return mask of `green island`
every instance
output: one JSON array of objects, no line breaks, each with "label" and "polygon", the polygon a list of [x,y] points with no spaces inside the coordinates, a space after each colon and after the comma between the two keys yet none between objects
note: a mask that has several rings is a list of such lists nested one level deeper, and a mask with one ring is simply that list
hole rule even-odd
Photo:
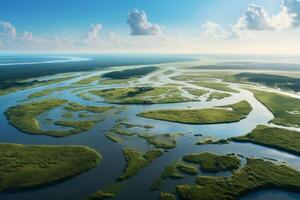
[{"label": "green island", "polygon": [[262,125],[258,125],[256,128],[249,133],[244,136],[230,138],[231,140],[239,142],[249,142],[261,145],[270,147],[281,150],[300,155],[300,132],[290,130],[281,128],[270,127]]},{"label": "green island", "polygon": [[41,129],[39,123],[36,118],[38,115],[43,113],[54,108],[62,105],[66,103],[67,102],[66,100],[58,99],[52,99],[48,100],[44,100],[37,102],[35,102],[24,104],[19,105],[8,108],[6,112],[5,113],[8,118],[10,123],[20,130],[27,133],[34,134],[41,134],[55,136],[66,136],[71,134],[73,134],[68,131],[56,131],[52,130],[50,131],[46,131]]},{"label": "green island", "polygon": [[88,92],[98,96],[105,98],[105,101],[111,103],[135,104],[147,104],[164,103],[168,103],[185,102],[191,99],[186,98],[181,95],[181,90],[175,87],[154,87],[147,86],[143,87],[136,87],[122,88],[118,88],[99,90],[92,90]]},{"label": "green island", "polygon": [[162,155],[163,153],[162,151],[157,149],[151,150],[143,154],[140,152],[139,151],[125,148],[124,147],[123,151],[125,158],[127,162],[126,168],[124,170],[121,176],[119,176],[117,180],[120,181],[126,180],[126,179],[130,178],[135,175],[146,166],[152,162],[154,160]]},{"label": "green island", "polygon": [[74,128],[72,130],[68,131],[71,134],[80,133],[78,132],[86,131],[92,128],[96,122],[99,122],[97,121],[67,121],[61,120],[63,121],[56,121],[55,124],[56,125],[68,127]]},{"label": "green island", "polygon": [[[82,132],[90,129],[97,121],[55,121],[54,124],[61,126],[71,127],[73,129],[67,130],[44,130],[40,128],[40,125],[37,119],[36,120],[37,116],[52,109],[65,104],[69,101],[66,100],[58,99],[51,99],[47,100],[43,100],[36,102],[26,103],[28,104],[22,104],[8,108],[5,113],[8,118],[10,123],[17,128],[25,133],[36,134],[48,135],[58,137],[66,136]],[[99,112],[104,109],[101,106]],[[105,110],[109,108],[105,108]]]},{"label": "green island", "polygon": [[174,194],[165,192],[161,192],[160,195],[159,199],[162,200],[176,200],[176,198]]},{"label": "green island", "polygon": [[72,85],[85,85],[90,84],[94,82],[99,81],[101,79],[100,75],[95,75],[97,76],[93,76],[86,78],[82,79],[76,82],[72,83]]},{"label": "green island", "polygon": [[4,144],[3,144],[0,144],[0,191],[8,191],[24,189],[48,184],[52,184],[58,181],[61,181],[75,176],[83,172],[91,169],[97,166],[101,160],[101,155],[94,150],[83,146],[57,146],[35,145]]},{"label": "green island", "polygon": [[105,107],[93,106],[89,106],[83,105],[73,102],[69,102],[64,108],[65,110],[77,112],[75,111],[86,111],[96,113],[101,113],[112,109],[114,107]]},{"label": "green island", "polygon": [[24,90],[40,86],[44,86],[53,84],[69,80],[75,78],[75,76],[66,76],[68,77],[63,77],[55,78],[47,80],[41,80],[37,79],[31,80],[6,80],[0,81],[0,96],[5,95],[16,92],[22,90]]},{"label": "green island", "polygon": [[219,139],[209,136],[201,136],[200,139],[197,140],[196,145],[202,145],[213,144],[217,144],[221,145],[223,144],[227,144],[230,142],[226,139]]},{"label": "green island", "polygon": [[237,103],[225,106],[215,107],[211,108],[197,109],[184,109],[180,110],[174,109],[158,110],[148,111],[137,114],[138,116],[148,118],[167,121],[182,123],[191,124],[208,124],[225,123],[236,122],[241,120],[245,118],[252,109],[251,105],[246,101],[244,100]]},{"label": "green island", "polygon": [[299,191],[300,187],[300,172],[293,169],[285,165],[276,164],[269,161],[265,161],[260,159],[247,158],[247,164],[239,170],[234,173],[231,177],[222,177],[200,176],[196,178],[196,184],[192,185],[177,185],[176,190],[179,195],[181,199],[188,200],[217,200],[222,199],[235,200],[242,196],[252,192],[261,190],[266,189],[277,189]]},{"label": "green island", "polygon": [[127,69],[118,71],[114,71],[103,74],[102,77],[106,78],[115,79],[126,79],[134,77],[139,77],[144,76],[153,72],[159,69],[159,68],[154,66],[150,66],[148,67],[144,67],[131,69]]},{"label": "green island", "polygon": [[192,83],[198,86],[204,87],[216,90],[228,92],[239,93],[239,91],[234,89],[230,88],[228,84],[220,82],[194,82]]},{"label": "green island", "polygon": [[116,196],[122,188],[122,184],[120,183],[114,183],[112,184],[107,186],[100,190],[99,190],[92,194],[88,196],[87,200],[99,200],[111,198]]},{"label": "green island", "polygon": [[210,91],[200,89],[190,88],[184,87],[186,88],[182,88],[185,90],[190,94],[191,94],[195,96],[201,96],[208,93]]},{"label": "green island", "polygon": [[204,153],[200,153],[185,155],[183,158],[184,161],[193,163],[201,165],[200,166],[202,171],[207,172],[211,172],[213,173],[222,171],[235,170],[239,168],[240,166],[240,160],[236,156],[230,155],[218,155],[206,152]]},{"label": "green island", "polygon": [[123,84],[127,84],[134,81],[138,80],[138,78],[128,78],[124,79],[107,79],[101,80],[100,79],[99,84],[104,85],[108,85]]},{"label": "green island", "polygon": [[157,148],[168,149],[172,149],[176,147],[176,141],[177,137],[182,136],[182,134],[180,133],[175,133],[157,134],[155,135],[147,133],[138,133],[137,135],[140,137],[145,139],[148,143],[153,145]]},{"label": "green island", "polygon": [[291,90],[295,92],[300,92],[300,79],[287,76],[271,74],[257,73],[249,73],[245,72],[243,73],[235,74],[234,76],[238,81],[243,82],[250,82],[262,84],[269,87],[273,87],[282,89],[287,90]]},{"label": "green island", "polygon": [[206,101],[210,101],[214,99],[215,99],[219,100],[224,98],[232,96],[230,94],[222,92],[216,92],[218,91],[210,93],[207,99],[206,100]]},{"label": "green island", "polygon": [[51,94],[51,93],[63,91],[68,89],[75,88],[71,86],[63,86],[65,87],[51,88],[47,89],[33,93],[28,96],[28,98],[36,98],[46,96]]},{"label": "green island", "polygon": [[259,101],[263,104],[273,113],[274,117],[275,118],[269,122],[273,122],[272,123],[284,126],[298,127],[300,124],[300,99],[295,98],[280,94],[273,92],[268,92],[260,90],[253,89],[249,89]]},{"label": "green island", "polygon": [[178,165],[176,166],[178,170],[182,171],[181,172],[193,175],[198,174],[198,171],[196,167],[195,166],[184,163],[178,163],[180,164],[176,164]]},{"label": "green island", "polygon": [[176,179],[180,179],[184,177],[184,175],[182,175],[177,167],[177,165],[181,163],[181,161],[174,161],[172,162],[165,167],[162,173],[160,178],[163,179],[169,178]]}]

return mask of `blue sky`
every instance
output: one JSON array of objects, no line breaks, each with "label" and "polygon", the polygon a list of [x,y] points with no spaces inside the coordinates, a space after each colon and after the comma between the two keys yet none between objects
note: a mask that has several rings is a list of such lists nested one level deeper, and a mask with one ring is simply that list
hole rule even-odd
[{"label": "blue sky", "polygon": [[[237,23],[244,16],[247,9],[254,13],[259,12],[258,16],[243,23],[249,23],[237,29],[245,31],[247,28],[251,32],[256,31],[261,38],[275,26],[273,21],[276,21],[276,31],[277,29],[277,19],[271,17],[279,14],[280,24],[285,23],[284,26],[290,26],[285,18],[281,16],[283,6],[294,8],[288,15],[293,16],[294,12],[300,12],[299,0],[186,0],[109,0],[28,0],[24,1],[16,0],[1,0],[0,13],[0,21],[8,23],[15,28],[19,38],[26,31],[39,39],[54,37],[61,38],[68,38],[68,40],[79,40],[91,33],[99,35],[96,39],[105,40],[106,37],[100,38],[100,35],[104,35],[108,33],[113,33],[125,40],[135,44],[140,43],[140,48],[144,45],[141,41],[141,37],[134,39],[134,35],[147,35],[148,38],[143,37],[147,43],[155,35],[169,39],[175,42],[179,37],[188,40],[201,37],[203,31],[207,37],[211,33],[215,39],[231,39],[236,37],[226,36],[226,34],[233,35],[227,27],[233,26],[237,27]],[[136,34],[132,34],[135,25],[127,23],[129,13],[134,9],[139,9],[135,16],[135,20],[140,16],[147,16],[147,23],[150,23],[148,27]],[[2,47],[0,44],[0,50],[14,50],[13,44],[9,43],[9,48],[7,42],[2,42]],[[261,19],[259,16],[265,13],[268,22],[272,23],[272,28],[267,27],[265,18]],[[99,24],[95,33],[92,29],[92,24]],[[34,46],[27,44],[29,50]],[[21,49],[26,50],[26,45],[23,45]],[[209,33],[205,32],[204,28],[209,29]],[[221,33],[225,36],[221,36],[215,35]],[[250,23],[256,23],[252,27]],[[155,23],[157,27],[151,27]],[[256,5],[250,8],[249,5]],[[221,44],[225,41],[218,41]],[[94,46],[92,50],[97,50]],[[86,51],[89,48],[84,47]],[[135,21],[131,23],[139,23]],[[209,24],[206,22],[214,22]],[[130,50],[134,51],[134,47]]]}]

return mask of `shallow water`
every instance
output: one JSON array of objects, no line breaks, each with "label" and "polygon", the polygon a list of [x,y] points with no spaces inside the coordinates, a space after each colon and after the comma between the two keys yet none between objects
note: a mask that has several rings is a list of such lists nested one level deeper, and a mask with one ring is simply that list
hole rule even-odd
[{"label": "shallow water", "polygon": [[[202,152],[213,152],[221,154],[234,153],[243,155],[247,157],[254,157],[268,159],[275,159],[279,162],[286,162],[293,167],[300,170],[300,158],[292,154],[257,145],[246,143],[237,143],[233,142],[225,145],[194,145],[198,138],[193,135],[198,134],[220,138],[226,138],[234,136],[243,135],[249,132],[259,124],[267,124],[274,116],[259,102],[254,98],[251,92],[240,88],[238,84],[231,84],[231,87],[240,91],[240,93],[232,93],[232,96],[221,100],[189,102],[185,103],[162,104],[146,105],[128,105],[126,109],[119,114],[108,114],[106,119],[98,123],[90,130],[82,133],[61,138],[56,138],[48,136],[24,134],[9,124],[4,113],[7,108],[23,101],[30,94],[43,89],[68,85],[87,77],[100,74],[105,72],[97,72],[83,74],[79,77],[60,83],[48,86],[26,90],[0,97],[0,141],[10,143],[33,144],[49,144],[58,145],[67,144],[86,145],[96,149],[104,157],[101,163],[98,167],[80,175],[57,184],[47,186],[18,192],[6,193],[0,193],[0,199],[29,200],[40,199],[51,200],[55,199],[59,200],[67,199],[78,200],[83,199],[100,188],[113,182],[122,172],[125,162],[122,152],[124,145],[141,149],[145,151],[151,148],[143,139],[133,136],[133,138],[122,144],[115,143],[105,137],[104,133],[111,129],[114,125],[116,120],[123,118],[129,119],[130,123],[152,125],[155,127],[150,131],[156,134],[174,132],[182,132],[184,136],[179,137],[177,141],[177,147],[168,151],[151,163],[135,176],[124,182],[124,188],[115,199],[141,199],[148,200],[157,199],[159,192],[152,192],[149,190],[150,186],[155,179],[159,177],[164,167],[174,160],[181,159],[183,155],[191,153]],[[244,119],[238,122],[222,124],[202,125],[189,125],[156,120],[137,117],[136,114],[145,111],[154,109],[183,108],[201,108],[225,105],[235,103],[242,100],[247,100],[253,108],[252,112]],[[266,200],[283,199],[293,200],[300,199],[300,194],[276,190],[267,190],[254,193],[241,198],[242,200],[262,199]],[[170,77],[183,72],[179,69],[175,74],[166,75],[162,75],[161,71],[156,73],[161,79],[154,83],[148,79],[155,74],[149,75],[140,79],[138,83],[132,83],[121,86],[124,87],[145,84],[150,84],[155,86],[159,86],[168,83],[177,83],[184,84],[184,87],[202,88],[193,85],[178,81],[171,80]],[[38,98],[41,99],[52,97],[57,97],[87,105],[110,106],[117,106],[103,102],[101,98],[97,98],[97,102],[84,100],[79,97],[73,91],[77,89],[68,89],[68,90],[51,94],[50,96]],[[194,183],[194,176],[187,176],[181,180],[166,180],[161,190],[172,192],[177,184],[182,183]],[[58,108],[48,113],[43,114],[39,116],[39,120],[42,121],[47,118],[51,118],[56,119],[60,116],[62,108]],[[92,87],[101,89],[115,87],[114,86],[97,85],[95,82]],[[47,129],[54,128],[52,125],[42,125]],[[228,173],[216,175],[228,175]],[[71,119],[78,119],[76,116]]]}]

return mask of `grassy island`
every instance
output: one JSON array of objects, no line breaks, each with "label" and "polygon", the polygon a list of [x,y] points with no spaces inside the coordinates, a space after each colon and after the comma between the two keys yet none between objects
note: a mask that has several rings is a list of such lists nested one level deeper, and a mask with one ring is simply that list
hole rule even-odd
[{"label": "grassy island", "polygon": [[174,194],[165,192],[161,192],[160,195],[159,199],[162,200],[176,200],[176,198]]},{"label": "grassy island", "polygon": [[83,105],[73,102],[69,102],[64,108],[65,110],[77,112],[75,111],[86,111],[96,113],[101,113],[112,109],[114,107],[105,107],[93,106],[89,106]]},{"label": "grassy island", "polygon": [[139,133],[138,136],[143,138],[150,144],[154,145],[156,148],[171,149],[176,147],[176,138],[182,135],[181,133],[176,133],[170,134],[172,133],[161,134],[155,135],[143,133]]},{"label": "grassy island", "polygon": [[67,131],[45,131],[41,129],[39,123],[36,118],[39,115],[47,111],[64,104],[68,101],[60,99],[49,99],[51,100],[46,100],[24,104],[19,105],[8,108],[8,109],[5,113],[9,120],[12,125],[13,125],[20,130],[27,133],[36,134],[41,134],[55,136],[64,136],[73,134]]},{"label": "grassy island", "polygon": [[104,189],[99,190],[96,192],[90,195],[87,199],[88,200],[101,200],[111,198],[116,196],[122,188],[122,185],[119,183],[115,183],[113,184],[112,184],[103,188]]},{"label": "grassy island", "polygon": [[73,88],[75,87],[72,86],[63,86],[65,87],[51,88],[47,89],[33,93],[28,96],[28,98],[36,98],[46,96],[51,94],[55,92],[58,92]]},{"label": "grassy island", "polygon": [[252,109],[250,105],[247,101],[240,101],[240,102],[230,105],[219,107],[208,108],[202,109],[191,109],[179,110],[175,109],[161,110],[156,110],[143,112],[138,114],[138,116],[148,118],[161,120],[181,123],[192,124],[208,124],[225,123],[236,122],[241,120],[245,118]]},{"label": "grassy island", "polygon": [[126,79],[135,77],[139,77],[144,76],[151,73],[155,71],[160,68],[154,66],[150,66],[148,67],[144,67],[131,69],[127,69],[118,71],[114,71],[103,74],[102,77],[106,78],[115,79]]},{"label": "grassy island", "polygon": [[235,170],[239,168],[240,166],[240,160],[236,156],[228,155],[218,155],[210,153],[204,152],[206,153],[201,153],[185,155],[183,158],[183,160],[188,162],[195,163],[200,165],[202,171],[209,172],[217,172],[222,171]]},{"label": "grassy island", "polygon": [[234,89],[230,88],[228,84],[219,82],[194,82],[193,84],[203,87],[209,88],[212,89],[221,91],[230,92],[239,93],[239,91]]},{"label": "grassy island", "polygon": [[271,122],[279,125],[288,126],[292,126],[296,127],[300,126],[300,99],[295,98],[280,94],[272,92],[268,92],[259,90],[251,89],[251,92],[253,92],[254,96],[272,112],[274,116],[274,118]]},{"label": "grassy island", "polygon": [[236,137],[231,138],[231,140],[239,142],[249,142],[274,148],[296,154],[300,155],[300,132],[294,131],[293,131],[286,129],[270,127],[262,125],[258,125],[253,131],[244,136]]},{"label": "grassy island", "polygon": [[[43,100],[38,102],[34,102],[26,104],[16,105],[18,106],[11,107],[5,112],[11,124],[18,128],[20,130],[27,133],[33,134],[37,134],[48,135],[57,137],[66,136],[88,130],[97,122],[95,121],[57,121],[53,123],[61,126],[71,127],[73,129],[67,130],[42,130],[38,121],[37,116],[54,108],[62,105],[68,102],[66,100],[58,99],[51,99],[49,100]],[[104,109],[105,111],[109,108],[99,107],[100,108],[99,112]],[[71,108],[67,110],[72,110]],[[97,108],[94,109],[97,111]]]},{"label": "grassy island", "polygon": [[51,146],[29,145],[7,144],[0,144],[0,191],[14,190],[18,190],[42,185],[51,184],[57,181],[61,181],[67,178],[73,177],[98,165],[101,160],[101,156],[95,151],[87,147],[79,146]]},{"label": "grassy island", "polygon": [[192,185],[178,185],[176,188],[177,192],[182,199],[187,200],[218,200],[222,199],[235,200],[244,195],[249,193],[253,191],[257,191],[265,189],[278,189],[300,191],[300,172],[293,169],[285,165],[275,164],[271,162],[258,159],[252,159],[248,158],[245,166],[241,168],[241,170],[237,171],[230,177],[211,177],[199,176],[196,181],[196,184]]},{"label": "grassy island", "polygon": [[198,172],[197,168],[192,165],[187,164],[183,163],[179,163],[176,167],[182,172],[193,175],[198,174]]},{"label": "grassy island", "polygon": [[143,154],[140,152],[136,150],[128,149],[124,148],[123,151],[126,161],[127,161],[127,165],[125,169],[122,174],[117,180],[120,181],[130,178],[135,175],[142,169],[153,161],[153,160],[162,155],[163,152],[160,150],[154,149],[156,150],[151,150]]},{"label": "grassy island", "polygon": [[164,103],[168,103],[185,102],[191,99],[186,98],[181,95],[181,91],[178,88],[174,87],[154,87],[146,86],[144,87],[136,87],[122,88],[118,88],[99,90],[94,90],[90,91],[93,95],[104,97],[105,101],[112,103],[133,104],[147,104]]},{"label": "grassy island", "polygon": [[232,96],[231,95],[227,93],[221,92],[214,92],[210,93],[206,101],[210,101],[214,99],[220,100],[221,99],[228,97]]}]

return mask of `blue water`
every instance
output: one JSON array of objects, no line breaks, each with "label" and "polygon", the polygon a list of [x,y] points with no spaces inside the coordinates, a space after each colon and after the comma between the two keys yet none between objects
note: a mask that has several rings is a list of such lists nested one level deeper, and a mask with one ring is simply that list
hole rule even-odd
[{"label": "blue water", "polygon": [[[132,199],[137,199],[152,200],[157,199],[159,192],[151,192],[149,189],[153,181],[160,176],[160,174],[165,166],[174,160],[181,159],[183,155],[190,153],[203,152],[213,152],[221,154],[234,153],[241,154],[247,157],[268,158],[272,158],[280,161],[284,161],[298,170],[300,169],[300,158],[292,154],[257,145],[246,143],[232,143],[225,145],[194,145],[197,138],[193,134],[198,134],[209,135],[218,138],[225,138],[233,136],[242,135],[250,131],[258,124],[265,124],[273,116],[266,108],[254,99],[246,92],[240,93],[222,102],[228,104],[239,100],[239,98],[246,98],[255,109],[251,112],[247,118],[236,123],[209,125],[187,125],[142,118],[136,116],[137,113],[153,109],[176,108],[184,108],[190,106],[209,106],[209,103],[203,104],[195,102],[191,103],[160,104],[152,105],[130,105],[123,113],[116,115],[111,115],[103,121],[96,124],[91,130],[70,136],[61,138],[55,138],[47,136],[25,134],[9,124],[7,119],[4,113],[8,107],[18,104],[25,99],[30,94],[48,87],[57,87],[72,83],[72,80],[67,82],[44,87],[31,89],[0,97],[0,142],[28,144],[48,144],[55,145],[74,144],[90,146],[100,152],[103,157],[101,164],[96,168],[75,177],[53,185],[16,192],[6,193],[0,193],[0,200],[64,200],[68,199],[77,200],[83,199],[100,188],[114,182],[117,177],[121,174],[125,164],[124,158],[122,154],[122,146],[107,139],[103,134],[112,128],[116,120],[120,118],[128,118],[133,123],[154,125],[154,129],[150,131],[156,133],[181,132],[185,135],[178,139],[177,147],[167,152],[144,169],[138,174],[125,182],[124,188],[121,192],[115,199],[123,200]],[[88,57],[92,60],[82,62],[78,62],[78,66],[84,66],[93,63],[99,67],[123,64],[132,62],[136,63],[141,62],[165,62],[171,58],[166,57],[152,56],[146,56],[106,55],[81,55],[82,58]],[[253,193],[241,198],[243,200],[300,200],[300,194],[296,193],[276,190],[267,190]],[[71,101],[75,101],[82,104],[105,106],[110,104],[101,101],[97,102],[84,100],[75,95],[69,89],[60,93],[60,97]],[[195,178],[191,176],[187,176],[182,180],[175,181],[169,180],[163,185],[162,191],[174,191],[175,185],[181,183],[193,183]],[[47,60],[51,57],[38,57],[31,59],[25,56],[10,61],[13,62],[42,62]],[[134,138],[129,144],[125,144],[140,148],[149,148],[146,142],[138,138]],[[57,64],[40,64],[27,65],[27,67],[37,66],[45,69],[56,68]],[[42,114],[39,118],[52,117],[58,116],[59,110],[55,110],[44,117]],[[71,65],[65,65],[69,63],[59,63],[59,67],[63,66],[67,68],[74,66],[75,62]],[[7,66],[7,68],[11,68],[19,69],[17,66]],[[61,58],[57,58],[52,57],[53,61]],[[52,97],[58,97],[56,92]],[[174,60],[179,59],[171,56]],[[8,63],[8,59],[4,62]]]}]

